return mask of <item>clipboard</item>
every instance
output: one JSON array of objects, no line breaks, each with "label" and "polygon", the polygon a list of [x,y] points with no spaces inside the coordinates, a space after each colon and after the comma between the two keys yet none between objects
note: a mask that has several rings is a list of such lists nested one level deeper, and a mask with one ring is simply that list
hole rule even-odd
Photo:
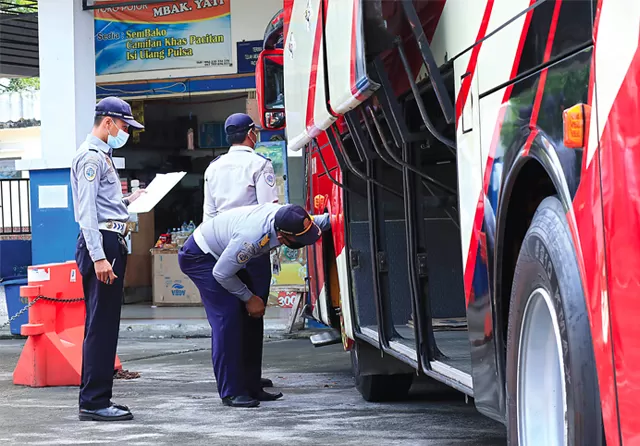
[{"label": "clipboard", "polygon": [[186,172],[171,172],[173,173],[157,174],[151,183],[145,188],[146,193],[141,195],[139,198],[128,206],[129,213],[136,213],[138,214],[150,212],[158,203],[163,198],[179,183],[186,174]]}]

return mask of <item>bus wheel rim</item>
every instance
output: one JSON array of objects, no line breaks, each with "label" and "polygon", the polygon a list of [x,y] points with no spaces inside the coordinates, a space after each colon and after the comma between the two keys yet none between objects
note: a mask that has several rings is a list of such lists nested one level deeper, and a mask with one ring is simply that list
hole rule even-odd
[{"label": "bus wheel rim", "polygon": [[554,446],[567,445],[567,413],[565,367],[561,338],[557,315],[551,295],[544,288],[537,288],[530,295],[524,310],[520,334],[517,376],[517,417],[519,446],[533,446],[537,445]]}]

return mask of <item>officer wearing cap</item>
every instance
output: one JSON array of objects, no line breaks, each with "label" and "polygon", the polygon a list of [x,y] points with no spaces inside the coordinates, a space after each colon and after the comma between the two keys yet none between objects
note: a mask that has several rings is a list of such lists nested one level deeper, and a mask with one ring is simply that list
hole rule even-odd
[{"label": "officer wearing cap", "polygon": [[246,330],[246,314],[255,319],[264,316],[265,305],[261,296],[256,295],[256,289],[250,281],[247,286],[246,268],[253,258],[263,256],[283,244],[293,249],[298,249],[315,243],[330,226],[329,215],[311,217],[302,207],[295,205],[264,204],[237,208],[227,211],[201,224],[187,241],[179,253],[179,264],[181,269],[198,287],[212,331],[212,361],[219,393],[224,405],[234,407],[258,407],[261,399],[255,388],[255,381],[248,377],[245,365],[248,352],[242,347]]},{"label": "officer wearing cap", "polygon": [[[278,202],[275,172],[270,160],[254,151],[258,135],[258,129],[250,116],[243,113],[237,113],[229,116],[225,123],[225,130],[227,141],[231,146],[228,153],[215,159],[205,171],[204,206],[203,221],[207,221],[222,212],[242,206],[253,205]],[[245,335],[245,348],[247,352],[247,375],[256,381],[255,388],[272,387],[272,380],[261,378],[263,334],[263,318],[247,320]],[[246,276],[256,289],[257,294],[267,303],[271,281],[271,263],[268,254],[254,259],[247,265]],[[261,399],[269,400],[277,397],[266,392],[260,392]]]},{"label": "officer wearing cap", "polygon": [[83,348],[83,358],[79,404],[79,420],[110,421],[130,420],[134,417],[126,406],[118,405],[111,402],[115,358],[118,338],[123,287],[127,256],[127,247],[124,239],[129,218],[128,205],[145,192],[141,190],[124,199],[120,179],[113,161],[113,150],[121,148],[128,140],[130,127],[137,129],[144,127],[133,118],[130,105],[117,97],[109,97],[100,101],[96,106],[93,130],[79,148],[72,162],[71,179],[75,218],[80,228],[76,249],[76,260],[83,282],[86,310],[86,318]]},{"label": "officer wearing cap", "polygon": [[231,209],[242,206],[278,202],[274,169],[270,160],[254,151],[258,135],[258,130],[251,117],[243,113],[237,113],[229,116],[225,123],[225,132],[227,136],[227,141],[231,146],[228,153],[217,158],[211,163],[205,172],[204,210],[203,221],[207,221],[219,213]]}]

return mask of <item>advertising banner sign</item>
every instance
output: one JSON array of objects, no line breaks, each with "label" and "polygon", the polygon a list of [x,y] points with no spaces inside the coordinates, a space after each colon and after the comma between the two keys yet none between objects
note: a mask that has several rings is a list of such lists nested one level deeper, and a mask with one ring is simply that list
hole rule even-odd
[{"label": "advertising banner sign", "polygon": [[[291,291],[286,288],[296,288],[303,287],[305,283],[304,279],[307,275],[306,264],[307,260],[306,255],[306,249],[295,250],[282,246],[272,255],[272,266],[275,260],[279,266],[272,276],[271,302],[279,302],[276,304],[282,306],[279,293],[286,291]],[[286,179],[288,174],[287,149],[285,141],[261,141],[256,144],[255,149],[256,152],[270,159],[273,165],[276,176],[276,185],[279,203],[283,204],[289,202],[289,198],[288,183]]]},{"label": "advertising banner sign", "polygon": [[256,144],[255,149],[256,152],[270,159],[272,163],[276,177],[276,186],[278,197],[280,203],[287,203],[289,198],[288,195],[288,185],[286,180],[288,165],[287,167],[286,146],[286,141],[261,141]]},{"label": "advertising banner sign", "polygon": [[232,54],[230,0],[189,0],[131,6],[111,7],[95,11],[96,74],[101,75],[158,70],[209,67],[226,67],[232,65]]}]

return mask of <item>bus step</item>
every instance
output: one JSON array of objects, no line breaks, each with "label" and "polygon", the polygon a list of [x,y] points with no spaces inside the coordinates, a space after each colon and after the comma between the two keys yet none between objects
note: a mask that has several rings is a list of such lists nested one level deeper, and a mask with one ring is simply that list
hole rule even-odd
[{"label": "bus step", "polygon": [[321,347],[336,344],[342,343],[342,337],[340,332],[334,329],[332,329],[311,336],[310,339],[311,342],[314,347]]}]

